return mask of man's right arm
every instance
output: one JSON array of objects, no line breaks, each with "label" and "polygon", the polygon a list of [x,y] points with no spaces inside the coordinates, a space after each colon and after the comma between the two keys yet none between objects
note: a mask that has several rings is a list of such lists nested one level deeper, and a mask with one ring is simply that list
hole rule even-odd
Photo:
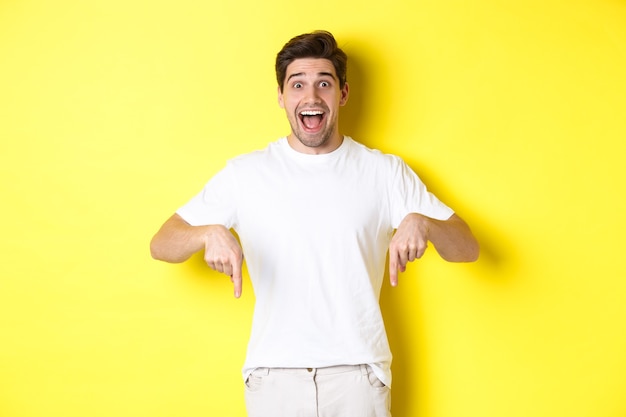
[{"label": "man's right arm", "polygon": [[163,225],[151,240],[150,246],[151,254],[154,259],[172,263],[181,263],[204,248],[204,260],[210,268],[230,276],[235,288],[235,297],[239,297],[241,292],[243,252],[239,244],[231,232],[223,225],[192,226],[177,214],[173,214]]},{"label": "man's right arm", "polygon": [[207,230],[210,226],[190,226],[179,214],[174,214],[164,223],[152,239],[150,245],[151,254],[154,259],[172,263],[179,263],[184,261],[205,247],[205,238]]}]

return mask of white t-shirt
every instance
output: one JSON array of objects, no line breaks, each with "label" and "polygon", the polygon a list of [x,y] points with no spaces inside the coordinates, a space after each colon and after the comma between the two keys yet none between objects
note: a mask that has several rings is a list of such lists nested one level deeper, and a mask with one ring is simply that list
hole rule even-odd
[{"label": "white t-shirt", "polygon": [[379,305],[379,297],[385,269],[388,246],[394,230],[408,213],[416,212],[438,220],[447,220],[454,212],[429,192],[419,178],[400,158],[369,149],[345,136],[342,145],[332,153],[317,155],[302,154],[290,147],[285,137],[273,142],[265,149],[234,158],[206,184],[203,190],[177,212],[191,225],[221,224],[236,231],[239,236],[256,298],[251,335],[243,371],[244,379],[256,367],[324,367],[337,365],[370,364],[378,376],[387,386],[391,385],[391,355]]}]

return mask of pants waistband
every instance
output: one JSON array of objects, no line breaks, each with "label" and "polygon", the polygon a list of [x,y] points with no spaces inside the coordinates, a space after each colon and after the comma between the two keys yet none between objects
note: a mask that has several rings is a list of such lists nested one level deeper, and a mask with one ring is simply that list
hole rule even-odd
[{"label": "pants waistband", "polygon": [[367,375],[369,371],[369,366],[364,364],[360,365],[342,365],[326,367],[314,368],[258,368],[254,371],[265,375],[276,372],[281,373],[285,373],[297,375],[328,375],[349,372],[360,371],[363,375]]}]

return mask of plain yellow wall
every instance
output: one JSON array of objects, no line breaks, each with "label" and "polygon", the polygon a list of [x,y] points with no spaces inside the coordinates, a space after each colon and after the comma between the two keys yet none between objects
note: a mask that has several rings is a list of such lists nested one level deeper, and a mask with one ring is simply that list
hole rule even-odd
[{"label": "plain yellow wall", "polygon": [[289,131],[277,102],[273,66],[275,54],[291,36],[319,28],[331,30],[350,56],[351,99],[343,114],[342,130],[366,144],[404,157],[442,199],[454,207],[472,226],[483,247],[481,259],[473,265],[447,264],[431,252],[402,275],[400,288],[383,287],[382,302],[394,355],[393,413],[397,417],[626,417],[626,302],[624,160],[626,144],[626,3],[620,0],[440,1],[350,1],[302,3],[276,0],[229,2],[118,0],[11,0],[0,3],[0,188],[2,202],[0,284],[0,416],[9,417],[245,416],[240,373],[254,299],[248,281],[241,300],[234,300],[229,280],[207,269],[198,256],[183,265],[161,264],[150,259],[147,243],[160,224],[232,156],[262,147]]}]

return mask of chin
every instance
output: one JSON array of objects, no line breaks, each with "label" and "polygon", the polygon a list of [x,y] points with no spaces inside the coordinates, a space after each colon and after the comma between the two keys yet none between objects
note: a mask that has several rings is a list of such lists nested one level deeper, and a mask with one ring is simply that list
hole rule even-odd
[{"label": "chin", "polygon": [[306,135],[296,135],[301,143],[307,147],[316,148],[321,147],[327,143],[328,143],[329,136],[323,136],[317,135],[313,137]]}]

